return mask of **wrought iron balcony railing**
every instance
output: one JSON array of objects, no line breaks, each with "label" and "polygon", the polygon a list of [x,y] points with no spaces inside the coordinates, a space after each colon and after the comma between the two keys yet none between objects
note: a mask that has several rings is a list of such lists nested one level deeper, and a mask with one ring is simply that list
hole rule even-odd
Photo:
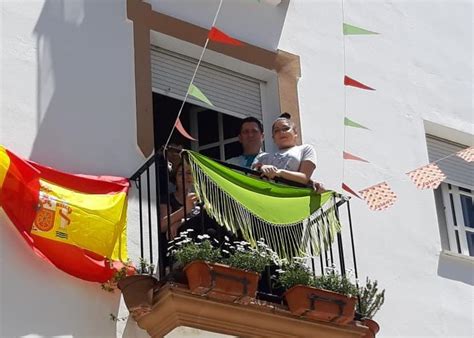
[{"label": "wrought iron balcony railing", "polygon": [[[169,221],[171,212],[170,199],[161,196],[168,196],[170,191],[168,164],[167,154],[159,151],[158,156],[154,155],[143,164],[129,179],[134,183],[132,193],[138,201],[138,222],[128,222],[139,226],[139,236],[140,256],[153,265],[157,266],[156,275],[159,280],[165,281],[171,271],[170,263],[166,258],[167,238],[171,238],[170,223],[162,225],[162,217],[166,216]],[[348,270],[352,270],[357,281],[358,275],[353,228],[349,198],[339,194],[335,194],[336,216],[343,226],[341,231],[337,233],[335,240],[327,246],[323,247],[318,256],[311,256],[311,268],[314,274],[325,274],[327,268],[337,266],[340,274],[344,276]],[[277,300],[279,298],[272,295],[272,287],[270,279],[270,271],[267,271],[267,276],[259,293],[259,297],[266,300]],[[259,176],[260,172],[221,162],[220,163],[249,175]],[[207,232],[204,215],[205,209],[201,207],[200,225],[197,230],[202,234]],[[279,183],[295,186],[302,186],[291,182],[280,179]],[[184,221],[188,220],[188,210],[186,210],[186,203],[183,203],[185,217]],[[183,184],[185,179],[185,165],[181,165]],[[166,205],[164,216],[160,207],[160,202]],[[163,236],[160,229],[166,229],[167,236]],[[186,200],[185,191],[182,200]],[[222,227],[222,231],[227,231]]]}]

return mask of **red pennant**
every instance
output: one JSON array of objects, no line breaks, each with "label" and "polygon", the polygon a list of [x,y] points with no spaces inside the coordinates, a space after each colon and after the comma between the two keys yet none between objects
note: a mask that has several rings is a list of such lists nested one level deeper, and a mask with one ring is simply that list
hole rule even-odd
[{"label": "red pennant", "polygon": [[369,163],[368,161],[364,159],[351,154],[346,152],[343,152],[343,159],[350,160],[362,161],[363,162]]},{"label": "red pennant", "polygon": [[213,26],[209,32],[208,37],[211,41],[213,41],[237,46],[241,46],[243,43],[240,41],[229,36],[215,27]]},{"label": "red pennant", "polygon": [[342,189],[360,199],[362,198],[354,191],[344,183],[342,183]]},{"label": "red pennant", "polygon": [[188,139],[194,141],[198,141],[190,135],[185,129],[182,124],[179,118],[178,119],[175,124],[176,129],[181,133],[181,135]]},{"label": "red pennant", "polygon": [[374,90],[376,89],[367,86],[347,76],[345,76],[344,79],[344,85],[349,86],[357,87],[358,88],[368,90]]}]

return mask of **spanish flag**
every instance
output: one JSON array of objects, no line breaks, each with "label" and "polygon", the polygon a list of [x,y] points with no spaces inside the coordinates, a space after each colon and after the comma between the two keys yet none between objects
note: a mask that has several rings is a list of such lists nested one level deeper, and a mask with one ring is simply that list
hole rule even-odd
[{"label": "spanish flag", "polygon": [[129,184],[128,179],[117,177],[67,174],[18,157],[0,145],[0,206],[35,253],[60,269],[74,276],[88,281],[105,282],[124,266],[123,262],[127,261],[126,228],[127,195]]}]

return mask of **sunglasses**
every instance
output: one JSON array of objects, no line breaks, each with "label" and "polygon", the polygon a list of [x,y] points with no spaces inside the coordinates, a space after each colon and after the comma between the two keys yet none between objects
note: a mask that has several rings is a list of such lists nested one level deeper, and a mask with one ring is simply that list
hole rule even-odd
[{"label": "sunglasses", "polygon": [[283,126],[285,127],[277,128],[273,129],[273,134],[276,134],[280,132],[288,132],[292,130],[292,127],[288,126]]}]

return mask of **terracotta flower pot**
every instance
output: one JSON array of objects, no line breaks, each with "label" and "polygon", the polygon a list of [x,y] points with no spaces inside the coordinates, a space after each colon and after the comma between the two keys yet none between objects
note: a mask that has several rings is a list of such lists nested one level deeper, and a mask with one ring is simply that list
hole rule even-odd
[{"label": "terracotta flower pot", "polygon": [[142,309],[151,308],[154,288],[158,284],[158,280],[154,277],[150,275],[132,275],[134,276],[129,276],[123,279],[118,282],[118,287],[121,291],[123,295],[125,303],[130,312],[136,311],[138,309]]},{"label": "terracotta flower pot", "polygon": [[373,320],[368,318],[364,318],[362,321],[362,323],[363,325],[368,327],[369,328],[369,332],[363,337],[365,338],[375,338],[376,334],[379,332],[380,328],[378,324],[378,323]]},{"label": "terracotta flower pot", "polygon": [[189,289],[194,293],[202,295],[206,295],[212,298],[228,301],[242,300],[244,298],[255,298],[259,279],[259,274],[255,272],[251,272],[230,267],[226,265],[201,261],[193,261],[184,267],[184,271],[187,277]]},{"label": "terracotta flower pot", "polygon": [[356,298],[329,291],[302,285],[296,285],[286,291],[284,295],[290,311],[294,314],[314,319],[332,322],[342,324],[348,324],[354,320]]}]

